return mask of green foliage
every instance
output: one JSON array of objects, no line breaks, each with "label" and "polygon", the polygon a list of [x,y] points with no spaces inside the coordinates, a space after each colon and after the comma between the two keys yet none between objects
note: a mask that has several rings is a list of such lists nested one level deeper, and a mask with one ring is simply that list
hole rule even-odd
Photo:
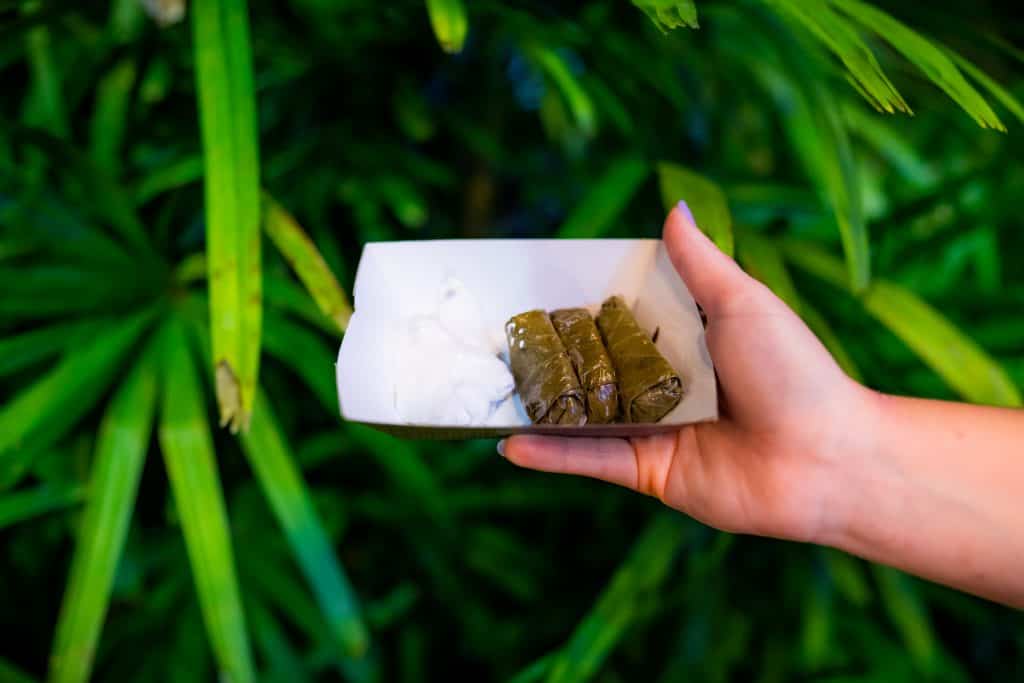
[{"label": "green foliage", "polygon": [[246,0],[198,0],[192,8],[197,81],[205,166],[205,192],[208,278],[210,282],[210,313],[216,386],[222,426],[230,423],[232,430],[247,429],[256,388],[259,360],[262,302],[262,275],[260,245],[259,153]]},{"label": "green foliage", "polygon": [[[1024,621],[1015,613],[831,551],[717,533],[608,485],[508,468],[489,442],[409,442],[339,421],[333,363],[352,305],[349,295],[362,244],[371,240],[502,237],[656,237],[668,208],[685,198],[703,230],[793,307],[851,376],[883,391],[1019,406],[1024,385],[1024,229],[1014,199],[1024,194],[1020,55],[1009,45],[1023,28],[1012,7],[942,8],[849,0],[732,0],[700,2],[594,0],[585,4],[298,2],[288,4],[208,0],[177,4],[118,0],[110,5],[0,2],[0,323],[0,606],[0,680],[345,681],[494,680],[1012,680],[1024,664]],[[238,386],[222,375],[217,403],[217,359],[227,359]],[[225,404],[229,421],[249,431],[211,428]]]},{"label": "green foliage", "polygon": [[681,200],[685,200],[700,228],[707,233],[721,250],[731,256],[734,252],[731,214],[725,194],[715,183],[695,172],[677,164],[663,162],[658,165],[658,173],[662,199],[666,211],[670,211]]},{"label": "green foliage", "polygon": [[619,219],[649,173],[649,166],[643,161],[631,158],[614,161],[581,200],[559,229],[558,236],[565,238],[597,238],[606,235],[613,225]]},{"label": "green foliage", "polygon": [[427,0],[426,3],[432,27],[439,43],[444,51],[450,53],[457,53],[462,50],[468,29],[468,21],[465,7],[462,0]]},{"label": "green foliage", "polygon": [[312,297],[323,313],[335,323],[341,333],[345,330],[352,312],[347,297],[316,247],[295,220],[278,204],[266,196],[263,211],[264,229],[303,282]]},{"label": "green foliage", "polygon": [[122,552],[135,502],[140,477],[150,438],[158,384],[158,363],[161,350],[157,345],[131,373],[112,400],[101,425],[95,461],[92,468],[89,499],[79,533],[50,661],[50,680],[56,682],[84,681],[89,679],[102,623],[107,612],[115,571]]},{"label": "green foliage", "polygon": [[267,401],[260,395],[256,405],[262,409],[255,416],[251,431],[242,438],[243,447],[301,565],[315,592],[330,626],[346,654],[361,658],[368,646],[368,633],[358,612],[358,602],[346,576],[334,557],[327,536],[318,519],[308,494]]},{"label": "green foliage", "polygon": [[845,17],[839,13],[827,2],[806,2],[802,0],[777,0],[773,3],[786,14],[804,26],[842,61],[859,88],[876,109],[890,113],[895,111],[910,112],[909,107],[884,73],[873,52],[855,26]]},{"label": "green foliage", "polygon": [[866,30],[872,31],[883,38],[907,59],[918,67],[927,77],[941,88],[978,122],[980,126],[1006,131],[1005,127],[983,98],[966,80],[942,49],[915,31],[874,6],[859,0],[831,0],[832,3],[860,24]]},{"label": "green foliage", "polygon": [[546,680],[550,683],[563,683],[589,680],[597,673],[606,658],[626,631],[639,617],[645,601],[654,601],[667,578],[676,556],[686,540],[686,528],[676,514],[663,512],[640,534],[634,546],[610,581],[607,588],[597,600],[592,610],[584,617],[559,655],[552,662]]},{"label": "green foliage", "polygon": [[183,326],[179,320],[170,320],[165,327],[162,340],[164,376],[159,425],[159,438],[187,549],[205,626],[213,650],[221,668],[230,679],[242,683],[255,680],[254,672],[235,570],[227,517],[214,457],[213,445],[205,414],[203,397]]},{"label": "green foliage", "polygon": [[663,33],[678,27],[685,26],[695,29],[699,28],[696,5],[692,0],[632,0],[634,5],[640,8],[655,24]]}]

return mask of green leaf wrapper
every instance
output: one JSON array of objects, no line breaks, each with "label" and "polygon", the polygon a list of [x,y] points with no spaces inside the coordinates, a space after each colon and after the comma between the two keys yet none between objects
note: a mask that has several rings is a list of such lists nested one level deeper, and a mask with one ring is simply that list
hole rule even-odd
[{"label": "green leaf wrapper", "polygon": [[553,325],[560,338],[575,369],[586,399],[587,422],[593,424],[604,424],[613,422],[617,416],[619,399],[616,374],[612,363],[593,318],[587,310],[582,308],[570,308],[553,311],[550,316]]},{"label": "green leaf wrapper", "polygon": [[533,310],[513,316],[506,325],[510,363],[518,394],[532,423],[546,424],[581,425],[586,423],[587,417],[585,409],[584,394],[565,348],[546,312],[541,310]]},{"label": "green leaf wrapper", "polygon": [[605,301],[597,318],[597,323],[618,377],[620,399],[624,422],[641,423],[657,422],[675,407],[683,396],[682,381],[678,374],[661,354],[648,334],[640,327],[632,313],[620,297],[614,296]]}]

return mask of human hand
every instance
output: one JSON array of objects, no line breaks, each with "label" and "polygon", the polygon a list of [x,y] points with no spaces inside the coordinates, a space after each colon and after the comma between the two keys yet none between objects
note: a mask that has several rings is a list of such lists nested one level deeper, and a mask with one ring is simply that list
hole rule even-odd
[{"label": "human hand", "polygon": [[682,202],[666,218],[662,239],[676,269],[707,316],[706,339],[720,383],[722,414],[718,422],[687,425],[675,433],[632,439],[564,438],[516,435],[499,444],[499,451],[514,464],[534,469],[594,477],[648,494],[707,524],[728,531],[815,542],[829,532],[831,490],[837,477],[831,475],[842,455],[866,429],[872,415],[868,391],[849,378],[799,317],[766,287],[749,276],[696,227],[687,205]]}]

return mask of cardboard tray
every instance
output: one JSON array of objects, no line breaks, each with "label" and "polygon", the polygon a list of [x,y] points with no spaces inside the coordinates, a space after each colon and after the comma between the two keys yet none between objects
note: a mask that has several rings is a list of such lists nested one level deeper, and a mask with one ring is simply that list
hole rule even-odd
[{"label": "cardboard tray", "polygon": [[[718,419],[718,406],[714,368],[706,347],[703,325],[695,302],[670,261],[660,239],[567,240],[563,239],[477,239],[473,240],[432,240],[367,243],[360,257],[354,288],[354,312],[339,350],[336,372],[341,418],[405,438],[459,439],[492,438],[521,433],[579,436],[635,437],[673,430],[686,424]],[[624,298],[645,330],[659,330],[656,346],[682,377],[685,395],[677,407],[656,424],[565,425],[531,425],[515,395],[516,411],[503,411],[485,424],[469,426],[454,424],[411,424],[401,420],[393,399],[396,383],[416,379],[396,376],[394,347],[389,346],[397,328],[412,316],[427,314],[436,306],[438,289],[447,278],[457,278],[476,299],[484,326],[504,340],[504,325],[512,315],[535,308],[552,309],[583,306],[595,313],[604,299],[616,293]]]}]

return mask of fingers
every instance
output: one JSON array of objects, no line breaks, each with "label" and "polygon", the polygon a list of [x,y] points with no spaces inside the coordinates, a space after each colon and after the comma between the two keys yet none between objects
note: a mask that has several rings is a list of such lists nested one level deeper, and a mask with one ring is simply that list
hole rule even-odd
[{"label": "fingers", "polygon": [[594,478],[629,488],[664,500],[666,484],[676,444],[676,433],[630,440],[607,438],[569,438],[522,435],[511,437],[504,442],[501,450],[507,459],[520,466],[543,471],[572,474]]},{"label": "fingers", "polygon": [[637,466],[633,448],[627,441],[619,439],[546,437],[526,435],[509,437],[503,444],[503,454],[507,459],[520,466],[543,471],[581,475],[598,479],[630,488],[635,488],[637,481]]},{"label": "fingers", "polygon": [[677,271],[696,300],[709,315],[713,316],[716,310],[720,310],[724,302],[742,292],[752,281],[733,260],[721,251],[695,224],[691,213],[683,201],[669,213],[663,228],[663,239],[668,253]]}]

